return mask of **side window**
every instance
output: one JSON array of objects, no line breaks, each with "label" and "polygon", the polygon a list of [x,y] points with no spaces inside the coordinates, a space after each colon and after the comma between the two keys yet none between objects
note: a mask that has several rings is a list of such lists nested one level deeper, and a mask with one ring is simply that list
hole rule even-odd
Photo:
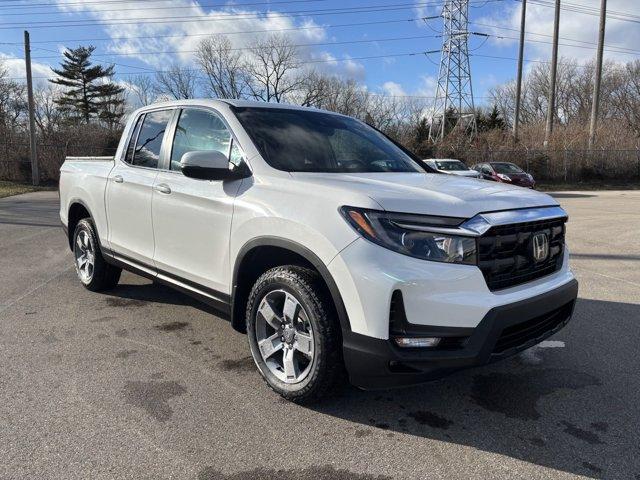
[{"label": "side window", "polygon": [[192,151],[209,151],[214,150],[229,155],[231,135],[223,122],[216,114],[204,110],[194,109],[183,109],[177,124],[171,154],[170,170],[180,170],[180,160],[185,153]]},{"label": "side window", "polygon": [[139,116],[134,125],[132,131],[129,141],[124,161],[127,163],[132,164],[136,141],[141,127],[144,116],[144,114]]},{"label": "side window", "polygon": [[146,114],[142,123],[135,147],[132,164],[138,166],[153,168],[157,168],[159,161],[163,137],[168,123],[171,118],[173,110],[163,110]]},{"label": "side window", "polygon": [[490,175],[491,173],[492,175],[492,169],[486,164],[482,166],[482,173]]}]

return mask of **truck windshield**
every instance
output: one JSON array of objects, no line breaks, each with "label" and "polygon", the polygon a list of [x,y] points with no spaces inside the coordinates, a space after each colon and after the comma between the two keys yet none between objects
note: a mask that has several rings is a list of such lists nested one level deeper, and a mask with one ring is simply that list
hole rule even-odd
[{"label": "truck windshield", "polygon": [[244,107],[233,110],[265,160],[274,168],[292,172],[346,172],[351,173],[374,172],[425,172],[409,156],[378,132],[355,119],[321,112],[276,108]]}]

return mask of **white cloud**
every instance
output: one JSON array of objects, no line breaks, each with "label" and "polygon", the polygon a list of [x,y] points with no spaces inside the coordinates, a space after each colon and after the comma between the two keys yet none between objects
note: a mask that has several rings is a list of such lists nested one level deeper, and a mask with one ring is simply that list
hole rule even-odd
[{"label": "white cloud", "polygon": [[[235,48],[243,48],[257,38],[280,31],[288,36],[297,44],[318,43],[326,38],[326,30],[311,19],[299,19],[274,11],[263,13],[257,10],[244,9],[240,6],[229,5],[213,10],[203,9],[196,0],[164,0],[154,2],[153,8],[149,8],[147,3],[133,1],[120,3],[116,12],[112,3],[97,4],[91,0],[84,0],[70,4],[62,0],[57,0],[59,9],[70,13],[83,11],[101,22],[102,26],[113,39],[107,47],[109,52],[125,54],[119,62],[126,63],[126,58],[135,58],[155,69],[163,68],[174,63],[189,65],[193,63],[193,53],[201,39],[214,34],[226,34]],[[353,62],[337,62],[331,69],[351,76],[357,74],[358,66]],[[301,49],[305,59],[317,58],[310,46]],[[108,23],[132,21],[137,18],[146,18],[133,24],[108,25]],[[181,52],[165,54],[136,53],[158,51]],[[166,17],[174,17],[176,22],[166,22]],[[168,9],[161,7],[184,7]],[[184,17],[199,17],[192,20]]]},{"label": "white cloud", "polygon": [[391,81],[386,81],[382,86],[383,91],[388,95],[393,96],[405,96],[406,93],[403,87],[398,83]]},{"label": "white cloud", "polygon": [[437,81],[437,77],[430,75],[423,75],[421,78],[421,85],[418,89],[417,94],[423,96],[434,97],[436,89]]},{"label": "white cloud", "polygon": [[323,51],[319,53],[309,52],[309,57],[311,61],[317,61],[317,63],[308,64],[309,66],[316,69],[331,75],[335,75],[360,81],[365,79],[366,71],[363,64],[352,59],[346,54],[341,60],[329,52]]},{"label": "white cloud", "polygon": [[[561,10],[559,31],[560,35],[559,56],[574,58],[582,62],[594,59],[598,33],[600,0],[582,0],[579,4],[580,9],[588,8],[595,16],[564,9]],[[530,3],[527,7],[527,17],[526,22],[527,40],[525,57],[532,59],[548,59],[551,54],[551,36],[553,32],[554,8]],[[499,35],[514,38],[506,39],[491,39],[494,45],[517,45],[518,30],[520,26],[520,3],[511,6],[507,6],[499,13],[476,20],[478,28]],[[637,49],[640,42],[640,30],[637,23],[607,17],[605,44],[625,48]],[[608,0],[608,12],[638,12],[638,0]],[[629,55],[605,49],[605,59],[625,62],[638,58],[637,55]],[[586,41],[592,44],[581,43]]]},{"label": "white cloud", "polygon": [[[26,78],[26,71],[24,59],[0,53],[0,63],[7,74],[6,76],[19,82],[24,82]],[[47,79],[55,76],[51,70],[50,66],[45,64],[32,61],[32,74],[34,86],[37,87],[42,86],[47,84]]]}]

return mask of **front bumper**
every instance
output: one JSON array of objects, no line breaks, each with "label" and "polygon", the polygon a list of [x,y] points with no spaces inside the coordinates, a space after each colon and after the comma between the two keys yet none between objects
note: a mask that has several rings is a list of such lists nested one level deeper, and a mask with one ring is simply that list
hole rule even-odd
[{"label": "front bumper", "polygon": [[432,349],[405,349],[397,347],[391,339],[380,339],[352,332],[344,332],[344,359],[352,384],[367,389],[383,388],[421,383],[439,378],[462,369],[485,364],[505,358],[536,344],[560,330],[571,318],[578,290],[578,282],[574,279],[548,292],[520,301],[495,307],[490,310],[475,328],[449,327],[420,325],[420,330],[424,336],[456,337],[465,338],[456,348]]}]

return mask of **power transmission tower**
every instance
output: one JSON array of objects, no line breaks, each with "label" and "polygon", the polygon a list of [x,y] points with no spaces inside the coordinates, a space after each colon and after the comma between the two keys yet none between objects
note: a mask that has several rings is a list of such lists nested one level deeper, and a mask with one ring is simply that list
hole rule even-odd
[{"label": "power transmission tower", "polygon": [[474,135],[476,131],[475,109],[473,96],[468,48],[468,38],[470,34],[468,30],[468,0],[445,0],[442,13],[443,23],[443,40],[433,115],[428,138],[432,140],[441,140],[450,129],[462,129]]}]

